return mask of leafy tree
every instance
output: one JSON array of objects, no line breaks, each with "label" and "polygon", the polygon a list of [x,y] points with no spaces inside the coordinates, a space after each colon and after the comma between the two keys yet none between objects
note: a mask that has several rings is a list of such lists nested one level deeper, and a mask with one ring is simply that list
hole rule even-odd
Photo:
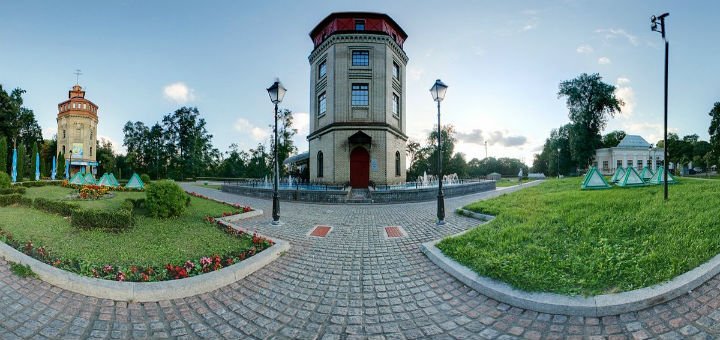
[{"label": "leafy tree", "polygon": [[[293,138],[297,133],[297,129],[293,128],[293,116],[292,111],[285,109],[278,112],[278,136],[279,142],[278,153],[280,169],[280,176],[287,176],[287,170],[283,165],[284,160],[288,158],[291,155],[297,152],[297,147],[294,145]],[[270,148],[270,166],[273,167],[274,161],[274,137],[271,137]],[[271,125],[270,128],[272,129],[275,127]]]},{"label": "leafy tree", "polygon": [[584,167],[589,165],[595,154],[595,150],[601,146],[600,132],[604,129],[607,123],[607,116],[614,117],[615,114],[620,112],[624,102],[614,95],[615,87],[603,82],[598,73],[589,75],[584,73],[576,78],[560,83],[558,97],[565,97],[569,113],[569,117],[572,124],[570,142],[570,155],[575,163]]},{"label": "leafy tree", "polygon": [[620,130],[616,130],[607,134],[602,137],[602,146],[603,148],[607,148],[616,147],[620,142],[620,141],[626,137],[626,133],[624,131]]},{"label": "leafy tree", "polygon": [[108,140],[103,139],[96,141],[96,159],[99,161],[98,174],[108,173],[112,173],[114,171],[116,164],[116,159],[113,150],[112,142]]},{"label": "leafy tree", "polygon": [[9,173],[8,166],[8,151],[7,138],[4,136],[0,136],[0,171],[3,172]]},{"label": "leafy tree", "polygon": [[15,145],[21,142],[27,145],[42,140],[42,132],[35,118],[34,112],[27,108],[23,107],[23,100],[22,96],[26,91],[19,88],[15,88],[9,93],[5,91],[0,84],[0,136],[5,136],[7,140]]},{"label": "leafy tree", "polygon": [[534,160],[532,172],[541,172],[550,176],[574,174],[577,167],[577,163],[571,155],[572,150],[571,145],[571,136],[574,125],[569,123],[557,129],[553,129],[550,136],[546,141],[541,152]]},{"label": "leafy tree", "polygon": [[710,136],[710,143],[712,147],[713,153],[716,155],[720,155],[720,102],[716,102],[713,107],[709,114],[711,117],[711,122],[709,127],[708,132]]},{"label": "leafy tree", "polygon": [[266,176],[270,177],[271,171],[271,163],[269,163],[270,157],[265,150],[265,145],[259,144],[255,149],[249,149],[250,156],[247,168],[246,176],[252,178],[263,178]]},{"label": "leafy tree", "polygon": [[222,162],[218,170],[218,175],[222,177],[247,177],[247,173],[249,154],[246,152],[239,149],[238,145],[234,143],[230,145],[230,151],[226,152],[227,156]]}]

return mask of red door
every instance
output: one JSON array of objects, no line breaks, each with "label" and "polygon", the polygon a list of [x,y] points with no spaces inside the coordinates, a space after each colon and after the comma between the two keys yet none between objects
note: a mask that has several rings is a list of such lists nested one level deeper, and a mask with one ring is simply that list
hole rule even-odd
[{"label": "red door", "polygon": [[353,188],[367,188],[369,184],[370,156],[367,150],[362,147],[357,147],[350,153],[350,183]]}]

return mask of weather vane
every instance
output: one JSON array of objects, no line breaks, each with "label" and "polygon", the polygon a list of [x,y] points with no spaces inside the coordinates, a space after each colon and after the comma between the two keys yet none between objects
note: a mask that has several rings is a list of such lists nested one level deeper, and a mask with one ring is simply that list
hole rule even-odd
[{"label": "weather vane", "polygon": [[79,84],[79,76],[83,74],[82,73],[80,69],[75,69],[77,70],[73,73],[76,75],[76,84]]}]

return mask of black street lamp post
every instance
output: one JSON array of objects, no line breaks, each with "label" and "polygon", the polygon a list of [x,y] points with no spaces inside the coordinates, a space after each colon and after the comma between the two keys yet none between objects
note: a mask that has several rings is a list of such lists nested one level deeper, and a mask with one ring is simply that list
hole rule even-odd
[{"label": "black street lamp post", "polygon": [[558,176],[558,180],[560,177],[560,156],[561,148],[558,148],[557,151],[558,152],[557,161],[558,167],[557,165]]},{"label": "black street lamp post", "polygon": [[[668,201],[668,177],[667,173],[668,169],[668,157],[667,153],[668,147],[667,141],[668,99],[668,69],[669,47],[669,43],[666,37],[665,23],[664,20],[670,13],[664,13],[657,17],[653,15],[651,18],[651,30],[653,31],[660,32],[665,43],[664,88],[664,142],[663,146],[664,154],[663,165],[664,199]],[[660,26],[658,29],[658,22],[659,21]]]},{"label": "black street lamp post", "polygon": [[442,148],[440,114],[440,103],[444,98],[448,86],[439,79],[438,78],[430,90],[433,100],[437,102],[438,118],[438,127],[437,134],[438,144],[437,148],[438,154],[438,175],[437,218],[438,218],[437,225],[445,225],[445,220],[444,196],[442,188],[442,179],[443,175],[442,166]]},{"label": "black street lamp post", "polygon": [[279,176],[278,140],[277,126],[278,116],[278,104],[283,100],[286,90],[278,79],[267,90],[271,100],[274,105],[274,169],[273,192],[273,204],[272,219],[273,217],[272,225],[279,225],[280,211],[279,200],[278,196]]}]

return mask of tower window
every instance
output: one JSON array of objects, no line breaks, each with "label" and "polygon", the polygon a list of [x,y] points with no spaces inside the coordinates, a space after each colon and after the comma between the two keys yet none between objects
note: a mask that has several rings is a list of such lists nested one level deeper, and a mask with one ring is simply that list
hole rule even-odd
[{"label": "tower window", "polygon": [[365,20],[355,20],[355,30],[357,31],[361,31],[365,30]]},{"label": "tower window", "polygon": [[365,106],[369,105],[369,88],[368,84],[352,84],[351,99],[351,104],[354,106]]},{"label": "tower window", "polygon": [[92,156],[92,152],[93,148],[91,146],[89,152],[90,150],[90,156]]},{"label": "tower window", "polygon": [[322,151],[319,151],[317,155],[317,177],[323,177],[323,155]]},{"label": "tower window", "polygon": [[327,106],[326,108],[327,101],[326,98],[326,94],[324,91],[318,98],[318,116],[320,116],[326,113]]},{"label": "tower window", "polygon": [[66,137],[66,130],[63,130],[63,137],[61,138],[65,139]]},{"label": "tower window", "polygon": [[319,79],[325,76],[326,76],[327,67],[326,66],[326,61],[323,61],[319,64],[318,69],[318,77]]},{"label": "tower window", "polygon": [[65,153],[65,145],[62,146],[62,152],[64,156]]},{"label": "tower window", "polygon": [[399,96],[393,93],[392,100],[392,110],[393,114],[398,115],[399,115],[400,109],[400,107]]},{"label": "tower window", "polygon": [[369,51],[367,50],[354,50],[356,51],[352,51],[352,66],[369,66]]},{"label": "tower window", "polygon": [[401,168],[400,159],[400,155],[399,151],[396,151],[395,158],[395,172],[396,176],[401,176]]},{"label": "tower window", "polygon": [[400,77],[400,69],[398,64],[394,62],[393,63],[393,67],[392,72],[393,78],[398,79],[399,81]]}]

